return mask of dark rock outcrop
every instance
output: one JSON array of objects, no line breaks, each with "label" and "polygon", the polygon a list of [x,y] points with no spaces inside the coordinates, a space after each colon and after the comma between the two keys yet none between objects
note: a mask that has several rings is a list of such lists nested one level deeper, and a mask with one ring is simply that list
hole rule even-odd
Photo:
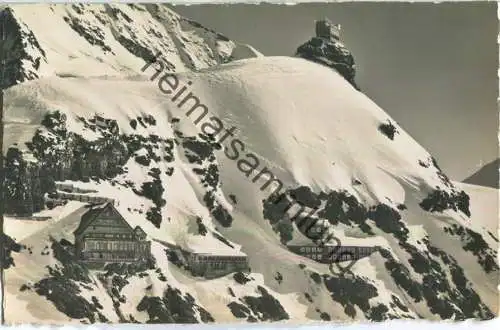
[{"label": "dark rock outcrop", "polygon": [[83,118],[78,118],[84,123],[85,127],[99,133],[102,137],[95,141],[88,141],[80,135],[68,131],[66,127],[66,115],[58,111],[47,113],[42,122],[42,128],[38,129],[31,141],[26,143],[27,150],[14,146],[8,149],[5,158],[5,213],[10,214],[27,216],[44,209],[44,195],[55,191],[55,181],[73,180],[78,181],[87,181],[91,178],[110,179],[123,172],[123,166],[130,157],[128,140],[119,135],[111,128],[98,126],[93,119],[87,120]]},{"label": "dark rock outcrop", "polygon": [[289,315],[278,300],[274,297],[263,287],[259,285],[256,290],[262,295],[257,297],[251,296],[246,296],[242,299],[251,310],[259,319],[261,321],[279,321],[291,319]]},{"label": "dark rock outcrop", "polygon": [[[196,304],[195,300],[189,293],[183,294],[180,290],[169,285],[165,291],[162,297],[154,296],[144,296],[137,306],[138,311],[147,313],[150,319],[145,323],[200,323],[200,321],[204,323],[214,322],[214,320],[210,313],[200,306]],[[199,316],[199,321],[196,315],[197,313]]]},{"label": "dark rock outcrop", "polygon": [[0,268],[5,269],[15,266],[14,260],[10,253],[15,252],[19,253],[24,247],[16,242],[14,239],[4,233],[0,233],[0,248],[4,250],[1,254],[0,263]]},{"label": "dark rock outcrop", "polygon": [[359,90],[359,88],[355,82],[355,66],[354,59],[351,53],[340,40],[340,25],[336,25],[327,19],[316,21],[316,36],[297,48],[296,56],[301,57],[314,62],[319,63],[334,69],[338,72],[352,85]]},{"label": "dark rock outcrop", "polygon": [[[2,88],[7,88],[13,85],[29,80],[38,79],[38,70],[42,61],[46,62],[46,55],[32,31],[23,23],[17,21],[13,14],[12,8],[7,8],[0,10],[0,16],[3,23],[0,27],[0,34],[6,36],[1,46],[1,50],[5,55],[5,64],[1,84]],[[27,52],[26,45],[29,44],[32,48],[31,52]]]},{"label": "dark rock outcrop", "polygon": [[470,198],[463,190],[459,192],[453,189],[451,193],[440,189],[435,189],[419,204],[424,211],[433,212],[442,212],[448,210],[460,211],[469,217],[471,216],[471,214],[469,206]]},{"label": "dark rock outcrop", "polygon": [[38,162],[31,157],[28,157],[29,153],[22,151],[15,147],[10,147],[7,152],[5,159],[5,181],[4,185],[5,201],[4,207],[7,214],[26,215],[28,216],[42,209],[44,204],[41,188],[40,175],[40,168]]}]

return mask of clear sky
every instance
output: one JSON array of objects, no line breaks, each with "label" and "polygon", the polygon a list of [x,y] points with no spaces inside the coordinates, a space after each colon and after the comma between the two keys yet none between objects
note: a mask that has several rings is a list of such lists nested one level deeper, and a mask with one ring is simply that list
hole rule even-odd
[{"label": "clear sky", "polygon": [[193,19],[237,41],[250,44],[266,55],[293,55],[297,47],[314,35],[314,20],[326,17],[342,25],[342,39],[353,54],[358,68],[356,80],[363,91],[388,113],[438,160],[439,164],[452,179],[461,180],[473,173],[481,166],[498,157],[498,126],[497,89],[498,47],[496,42],[498,31],[496,3],[474,3],[415,4],[409,3],[330,3],[302,4],[293,6],[277,5],[209,5],[175,6],[174,10],[180,14]]}]

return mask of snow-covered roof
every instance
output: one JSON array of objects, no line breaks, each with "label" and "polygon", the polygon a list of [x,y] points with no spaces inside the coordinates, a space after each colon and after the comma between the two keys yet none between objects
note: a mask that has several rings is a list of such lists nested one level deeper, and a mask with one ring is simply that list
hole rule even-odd
[{"label": "snow-covered roof", "polygon": [[201,255],[224,256],[246,256],[246,254],[239,250],[235,248],[231,248],[223,243],[216,240],[212,240],[208,241],[201,241],[191,242],[183,248],[189,252]]},{"label": "snow-covered roof", "polygon": [[83,233],[88,226],[105,210],[111,208],[110,210],[118,216],[120,220],[124,222],[129,228],[131,232],[137,232],[137,226],[134,230],[132,227],[116,208],[114,208],[113,203],[109,202],[105,203],[91,206],[89,210],[82,215],[80,223],[78,227],[74,232],[75,235],[79,235]]}]

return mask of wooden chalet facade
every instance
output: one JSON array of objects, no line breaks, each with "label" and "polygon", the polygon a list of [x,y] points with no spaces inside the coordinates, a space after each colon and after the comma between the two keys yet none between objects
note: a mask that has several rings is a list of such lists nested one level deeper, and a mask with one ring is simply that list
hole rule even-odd
[{"label": "wooden chalet facade", "polygon": [[132,228],[113,205],[111,202],[99,205],[90,207],[88,211],[83,214],[78,228],[74,231],[75,239],[75,257],[80,261],[92,263],[121,262],[134,262],[143,260],[150,256],[151,250],[151,242],[146,240],[146,234],[139,226]]}]

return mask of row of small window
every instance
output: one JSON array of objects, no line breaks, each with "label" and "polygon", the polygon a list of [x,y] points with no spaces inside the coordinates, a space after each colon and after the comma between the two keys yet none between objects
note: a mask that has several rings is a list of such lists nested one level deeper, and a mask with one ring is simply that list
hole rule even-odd
[{"label": "row of small window", "polygon": [[331,257],[331,261],[343,261],[352,260],[354,257],[354,255],[348,254],[341,254],[339,255],[334,255]]},{"label": "row of small window", "polygon": [[314,260],[323,260],[324,258],[323,254],[309,254],[305,256],[307,257]]},{"label": "row of small window", "polygon": [[305,256],[313,260],[324,261],[326,261],[329,257],[329,261],[333,261],[333,262],[337,261],[341,261],[350,260],[356,257],[355,256],[354,254],[343,253],[345,254],[335,254],[330,256],[321,254],[309,254]]},{"label": "row of small window", "polygon": [[195,256],[195,260],[196,259],[200,261],[206,261],[219,262],[217,261],[226,262],[246,262],[246,258],[244,257],[223,256]]},{"label": "row of small window", "polygon": [[87,250],[112,250],[131,251],[135,250],[137,245],[135,242],[124,242],[120,241],[112,242],[104,242],[86,241],[84,247]]},{"label": "row of small window", "polygon": [[122,254],[124,253],[119,254],[101,253],[97,253],[93,252],[95,253],[87,253],[86,256],[87,258],[94,259],[116,260],[120,260],[129,259],[133,258],[135,256],[132,254]]},{"label": "row of small window", "polygon": [[323,252],[323,248],[322,247],[308,246],[304,246],[299,249],[299,251],[302,253],[314,253],[318,252],[319,253]]},{"label": "row of small window", "polygon": [[358,250],[359,255],[369,255],[375,250],[372,248],[360,248],[362,249]]},{"label": "row of small window", "polygon": [[211,262],[213,263],[209,263],[208,266],[213,269],[223,269],[227,268],[228,264],[227,263],[219,262]]},{"label": "row of small window", "polygon": [[370,247],[337,247],[331,246],[333,247],[328,247],[322,248],[324,247],[310,246],[303,246],[298,250],[302,253],[315,253],[332,252],[341,253],[345,251],[348,251],[352,253],[356,253],[357,252],[362,255],[363,254],[368,254],[372,252],[372,248]]},{"label": "row of small window", "polygon": [[124,234],[106,233],[108,234],[100,233],[93,233],[89,236],[94,237],[113,238],[127,239],[131,239],[132,237],[132,235],[128,234]]}]

